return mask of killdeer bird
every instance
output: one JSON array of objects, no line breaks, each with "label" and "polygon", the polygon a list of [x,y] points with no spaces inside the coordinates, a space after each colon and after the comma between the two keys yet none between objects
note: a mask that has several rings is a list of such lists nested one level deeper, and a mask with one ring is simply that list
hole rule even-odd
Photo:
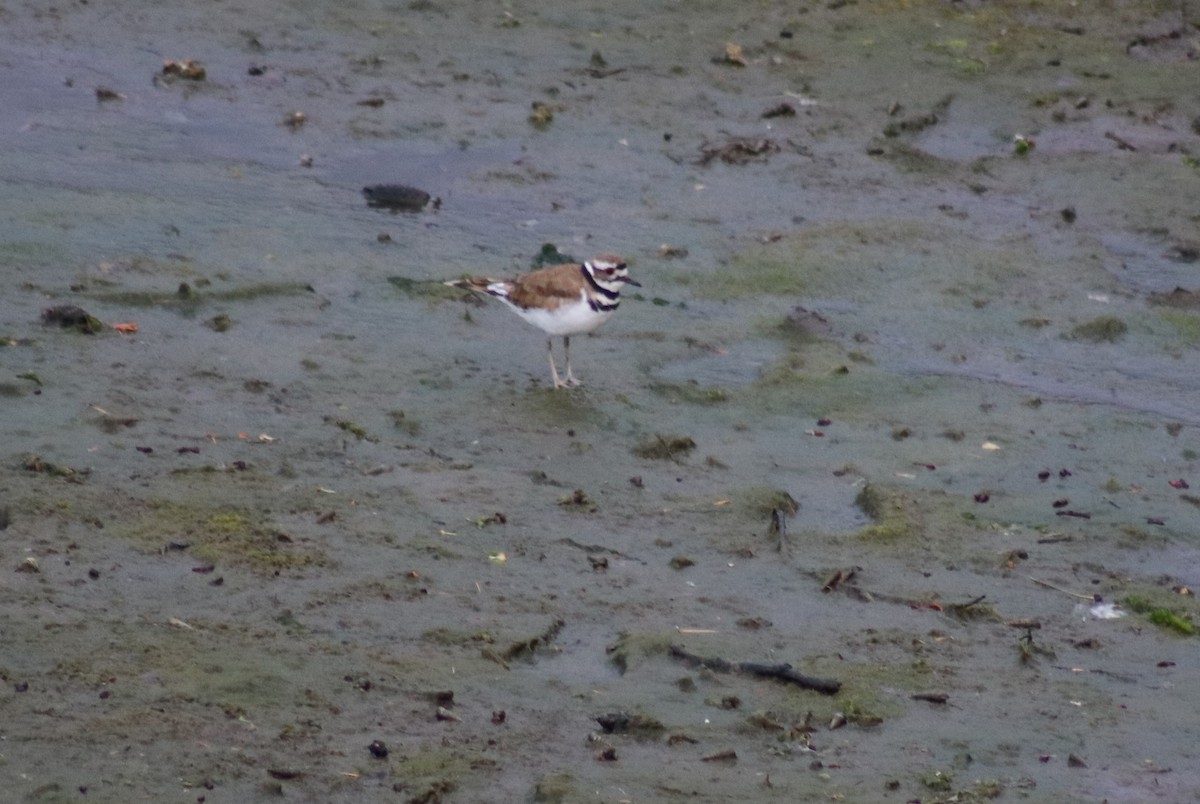
[{"label": "killdeer bird", "polygon": [[[581,263],[566,263],[543,268],[508,280],[484,278],[467,278],[446,282],[447,285],[490,295],[499,299],[524,319],[548,334],[547,344],[553,382],[556,389],[579,384],[572,371],[570,359],[570,336],[591,332],[610,318],[619,307],[621,287],[628,284],[640,287],[639,283],[629,277],[624,259],[611,254],[602,254]],[[565,379],[560,379],[553,355],[553,336],[562,336],[566,367]]]}]

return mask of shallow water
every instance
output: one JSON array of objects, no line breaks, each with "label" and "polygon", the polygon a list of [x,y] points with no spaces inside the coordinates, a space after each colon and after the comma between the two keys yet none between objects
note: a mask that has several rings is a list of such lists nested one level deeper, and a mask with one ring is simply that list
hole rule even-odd
[{"label": "shallow water", "polygon": [[[1195,643],[1138,615],[1084,621],[1074,607],[1093,593],[1195,616],[1195,544],[1197,444],[1200,313],[1155,303],[1150,294],[1196,287],[1198,109],[1180,39],[1127,43],[1170,27],[1170,13],[986,4],[481,6],[446,3],[378,4],[10,9],[5,16],[0,145],[9,155],[0,186],[0,410],[8,458],[0,476],[0,566],[12,571],[0,589],[3,762],[14,796],[38,801],[189,797],[343,800],[947,800],[991,793],[1040,801],[1181,800],[1196,796],[1194,719],[1180,701]],[[467,306],[436,280],[524,270],[545,241],[577,257],[618,250],[644,286],[602,331],[573,345],[581,391],[549,391],[542,337],[499,306]],[[753,678],[688,668],[665,655],[668,643],[736,661],[783,662],[844,683],[832,698]],[[442,199],[440,208],[405,216],[366,207],[363,184],[406,182]],[[42,326],[41,309],[66,302],[139,332],[89,336]],[[595,716],[624,709],[659,719],[666,730],[647,739],[595,733]],[[743,165],[700,156],[739,135],[779,148]],[[688,435],[698,446],[672,461],[638,457],[633,450],[664,434]],[[205,83],[155,83],[163,59],[203,60]],[[783,491],[800,504],[781,535],[768,526]],[[436,719],[436,692],[450,690],[459,721]],[[982,597],[992,616],[956,617],[952,606]],[[555,112],[544,131],[528,122],[535,99]],[[719,62],[728,41],[744,46],[745,68]],[[1013,620],[1038,620],[1029,653]],[[854,579],[822,593],[834,571],[855,567]],[[1029,155],[1014,154],[1014,133],[1037,141]],[[928,691],[948,693],[947,706],[910,699]],[[532,656],[508,648],[544,634]],[[392,749],[384,760],[366,750],[378,738]],[[786,101],[795,117],[760,117]],[[97,86],[124,96],[99,103]]]}]

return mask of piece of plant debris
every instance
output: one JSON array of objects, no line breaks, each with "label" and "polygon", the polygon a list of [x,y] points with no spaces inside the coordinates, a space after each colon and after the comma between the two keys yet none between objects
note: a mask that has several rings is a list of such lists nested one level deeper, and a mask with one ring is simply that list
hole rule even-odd
[{"label": "piece of plant debris", "polygon": [[744,50],[741,45],[734,43],[728,43],[725,48],[722,56],[714,60],[715,62],[737,67],[746,67],[749,63],[744,54]]},{"label": "piece of plant debris", "polygon": [[765,161],[766,157],[781,150],[779,146],[774,140],[766,138],[734,137],[722,144],[714,145],[706,143],[701,146],[701,156],[695,163],[705,167],[716,158],[728,164],[743,165],[753,161]]},{"label": "piece of plant debris", "polygon": [[280,125],[288,128],[293,131],[297,131],[305,125],[307,121],[307,115],[302,111],[297,110],[287,115],[280,121]]},{"label": "piece of plant debris", "polygon": [[232,320],[228,314],[221,313],[215,316],[209,320],[206,324],[209,328],[216,332],[221,333],[227,332],[232,326]]},{"label": "piece of plant debris", "polygon": [[21,458],[21,464],[26,471],[60,477],[73,477],[80,473],[70,466],[54,464],[33,453],[25,453]]},{"label": "piece of plant debris", "polygon": [[514,642],[500,654],[505,660],[510,661],[520,658],[525,659],[532,659],[535,653],[540,649],[549,646],[557,637],[560,631],[565,625],[565,621],[561,619],[555,619],[543,633]]},{"label": "piece of plant debris", "polygon": [[665,460],[677,460],[687,454],[697,446],[694,440],[687,436],[667,434],[667,435],[657,434],[650,439],[639,444],[632,449],[633,453],[639,457],[650,459]]},{"label": "piece of plant debris", "polygon": [[205,67],[198,61],[188,59],[180,61],[168,60],[164,62],[161,74],[164,79],[172,80],[179,79],[191,81],[205,81],[207,76]]},{"label": "piece of plant debris", "polygon": [[587,512],[593,512],[597,510],[597,506],[587,495],[582,489],[575,489],[573,493],[559,498],[557,501],[558,505],[568,507]]},{"label": "piece of plant debris", "polygon": [[532,110],[528,120],[537,130],[544,130],[553,122],[554,116],[552,108],[546,103],[539,101],[534,101],[531,105]]}]

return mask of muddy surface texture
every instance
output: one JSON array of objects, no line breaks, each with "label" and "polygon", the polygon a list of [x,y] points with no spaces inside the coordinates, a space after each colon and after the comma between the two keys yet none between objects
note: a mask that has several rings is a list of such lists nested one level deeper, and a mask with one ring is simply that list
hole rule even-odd
[{"label": "muddy surface texture", "polygon": [[[512,2],[5,3],[0,18],[0,770],[5,801],[410,802],[1184,801],[1200,796],[1196,617],[1200,534],[1200,2]],[[639,281],[606,327],[571,344],[581,389],[552,391],[542,335],[503,308],[440,284],[465,274],[508,275],[530,268],[546,242],[571,257],[620,252]]]}]

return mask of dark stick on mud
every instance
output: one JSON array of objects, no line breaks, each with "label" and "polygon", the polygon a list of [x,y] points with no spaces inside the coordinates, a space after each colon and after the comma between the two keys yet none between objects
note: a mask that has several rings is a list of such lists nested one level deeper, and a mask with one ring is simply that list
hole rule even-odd
[{"label": "dark stick on mud", "polygon": [[941,704],[947,703],[949,699],[949,695],[945,693],[918,693],[910,696],[912,700],[918,700],[932,703]]},{"label": "dark stick on mud", "polygon": [[791,553],[791,546],[788,537],[787,512],[781,508],[776,507],[771,510],[769,529],[769,533],[777,538],[777,551],[782,554],[787,555]]},{"label": "dark stick on mud", "polygon": [[673,644],[670,648],[670,655],[693,665],[701,665],[715,672],[730,673],[736,672],[763,677],[773,678],[790,683],[828,695],[839,693],[841,685],[840,681],[807,676],[793,669],[790,664],[765,664],[750,662],[732,662],[716,657],[703,657],[690,653],[680,646]]}]

